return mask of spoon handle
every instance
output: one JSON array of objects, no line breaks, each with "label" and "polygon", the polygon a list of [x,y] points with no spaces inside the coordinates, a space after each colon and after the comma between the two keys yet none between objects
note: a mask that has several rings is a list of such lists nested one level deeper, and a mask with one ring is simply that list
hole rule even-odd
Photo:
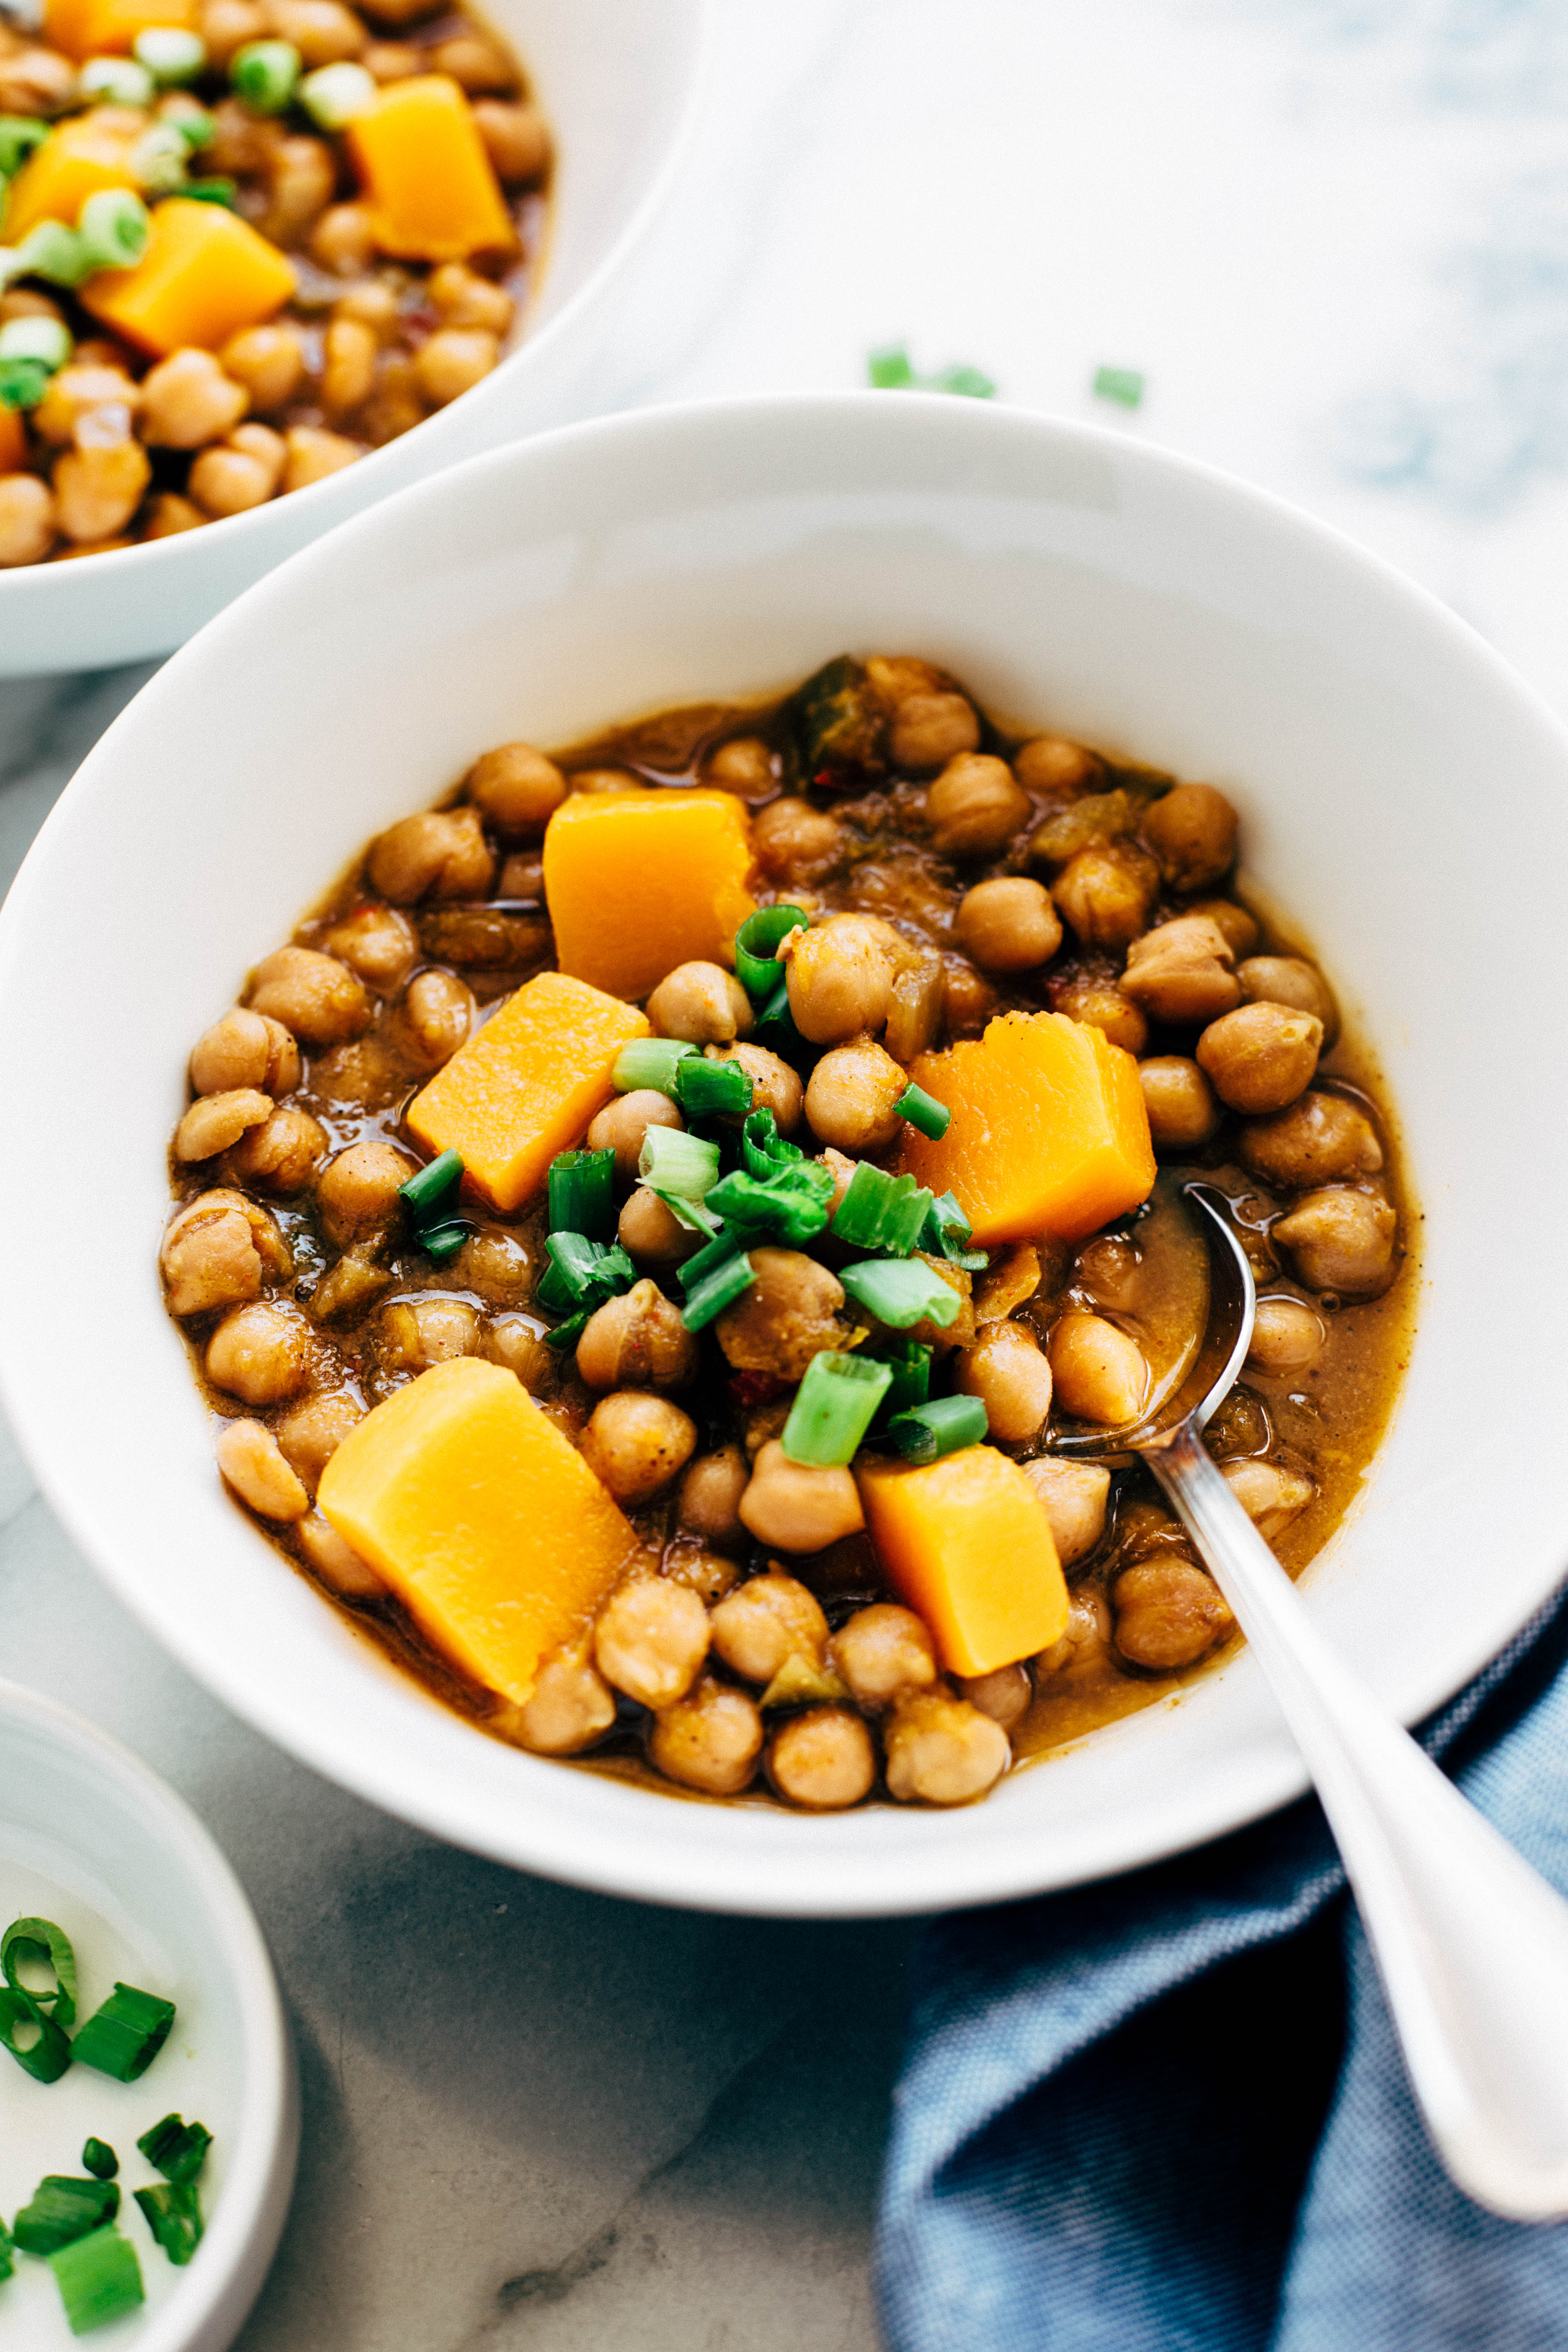
[{"label": "spoon handle", "polygon": [[1504,2217],[1528,2221],[1568,2217],[1568,1906],[1468,1802],[1325,1644],[1290,1580],[1251,1524],[1189,1423],[1145,1457],[1237,1617],[1307,1764],[1346,1868],[1405,2053],[1412,2087],[1448,2175],[1474,2200]]}]

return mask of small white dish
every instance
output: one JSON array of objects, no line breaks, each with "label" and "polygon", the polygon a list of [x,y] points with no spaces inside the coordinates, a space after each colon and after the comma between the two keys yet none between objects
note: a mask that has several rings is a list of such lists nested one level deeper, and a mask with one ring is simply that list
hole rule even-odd
[{"label": "small white dish", "polygon": [[538,292],[517,345],[481,384],[400,438],[312,487],[204,529],[114,553],[0,572],[0,677],[100,668],[168,652],[274,565],[347,517],[451,464],[579,414],[616,292],[671,188],[698,118],[707,75],[715,0],[486,0],[485,14],[519,54],[556,141],[550,226]]},{"label": "small white dish", "polygon": [[[409,490],[293,560],[174,657],[96,746],[46,824],[0,917],[0,1091],[15,1139],[0,1161],[0,1233],[8,1237],[0,1391],[42,1485],[88,1556],[192,1671],[282,1745],[385,1809],[505,1863],[654,1900],[783,1914],[887,1913],[1010,1897],[1131,1867],[1238,1826],[1302,1790],[1301,1764],[1248,1657],[1006,1781],[980,1807],[950,1814],[883,1806],[825,1819],[683,1801],[508,1749],[447,1713],[327,1605],[227,1500],[214,1470],[206,1413],[157,1281],[168,1139],[183,1108],[188,1047],[374,831],[445,793],[483,748],[520,736],[550,744],[668,704],[778,692],[843,649],[917,653],[952,667],[992,710],[1220,785],[1239,804],[1248,875],[1300,924],[1382,1058],[1422,1211],[1422,1308],[1402,1403],[1360,1505],[1310,1574],[1309,1608],[1386,1706],[1408,1723],[1464,1682],[1527,1619],[1561,1577],[1568,1532],[1552,1432],[1568,1423],[1568,1224],[1538,1204],[1568,1155],[1568,1102],[1542,1043],[1542,1011],[1568,998],[1560,877],[1568,867],[1568,735],[1510,671],[1447,609],[1344,539],[1241,483],[1110,433],[953,398],[867,394],[735,402],[625,415],[517,446]],[[110,1334],[118,1378],[92,1409],[83,1401],[95,1334]],[[1495,1441],[1499,1399],[1528,1400],[1538,1445]]]},{"label": "small white dish", "polygon": [[[121,2158],[121,2229],[136,2248],[148,2296],[144,2308],[87,2339],[134,2352],[226,2352],[251,2308],[277,2247],[294,2179],[300,2127],[295,2059],[268,1955],[250,1907],[229,1866],[192,1811],[130,1751],[56,1704],[11,1683],[0,1682],[0,1931],[17,1916],[48,1916],[72,1938],[80,1978],[80,2020],[110,1992],[115,1976],[176,2002],[171,2038],[138,2082],[125,2085],[74,2064],[55,2084],[38,2084],[0,2051],[0,2209],[9,2221],[46,2172],[79,2174],[82,2142],[89,2132],[110,2142]],[[205,2124],[215,2137],[201,2182],[206,2231],[189,2266],[175,2270],[152,2238],[131,2191],[155,2179],[134,2141],[171,2110]],[[0,2337],[41,2352],[73,2343],[47,2263],[17,2254],[16,2275],[0,2285]]]}]

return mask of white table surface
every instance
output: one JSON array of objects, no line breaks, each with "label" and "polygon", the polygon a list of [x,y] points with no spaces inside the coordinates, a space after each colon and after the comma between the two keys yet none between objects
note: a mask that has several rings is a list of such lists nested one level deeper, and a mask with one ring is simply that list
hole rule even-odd
[{"label": "white table surface", "polygon": [[[726,0],[710,120],[605,357],[600,405],[861,383],[868,349],[906,339],[918,367],[975,363],[1017,404],[1108,422],[1221,465],[1316,509],[1450,600],[1568,714],[1568,14],[1553,0]],[[612,2339],[636,2352],[864,2352],[877,2342],[866,2262],[910,1927],[779,1927],[643,1909],[516,1875],[436,1844],[312,1777],[237,1722],[157,1651],[75,1555],[0,1434],[0,1669],[68,1701],[128,1740],[195,1803],[239,1868],[272,1942],[299,2034],[306,2093],[305,2159],[283,2253],[241,2344],[251,2352],[583,2352]],[[7,880],[70,772],[147,673],[0,684],[0,878]],[[1149,390],[1135,416],[1095,400],[1088,386],[1100,363],[1141,370]]]}]

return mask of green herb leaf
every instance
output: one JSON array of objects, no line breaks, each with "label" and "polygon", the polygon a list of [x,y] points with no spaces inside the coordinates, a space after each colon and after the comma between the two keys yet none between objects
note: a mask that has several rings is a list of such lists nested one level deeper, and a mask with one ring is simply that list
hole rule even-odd
[{"label": "green herb leaf", "polygon": [[917,1246],[931,1255],[940,1255],[965,1271],[983,1271],[989,1263],[987,1253],[968,1250],[972,1225],[951,1191],[933,1200]]},{"label": "green herb leaf", "polygon": [[958,1292],[931,1269],[918,1261],[878,1259],[861,1262],[842,1269],[839,1277],[845,1290],[881,1323],[903,1329],[928,1318],[944,1328],[956,1319],[962,1304]]},{"label": "green herb leaf", "polygon": [[[46,2084],[58,2080],[72,2062],[72,2044],[54,2018],[47,2016],[29,1994],[8,1988],[0,1991],[0,2042],[28,2074]],[[25,2042],[18,2042],[18,2033],[27,2036]]]},{"label": "green herb leaf", "polygon": [[45,2176],[28,2204],[16,2214],[13,2231],[16,2245],[26,2253],[46,2256],[112,2221],[120,2209],[121,2191],[117,2182],[67,2176]]},{"label": "green herb leaf", "polygon": [[832,1223],[833,1236],[847,1245],[901,1258],[909,1256],[919,1243],[932,1205],[932,1195],[909,1174],[894,1179],[868,1161],[858,1162]]},{"label": "green herb leaf", "polygon": [[814,1466],[846,1466],[851,1461],[893,1380],[891,1368],[884,1362],[836,1352],[821,1352],[811,1359],[784,1425],[781,1441],[786,1457]]},{"label": "green herb leaf", "polygon": [[[38,1917],[24,1917],[14,1921],[0,1938],[0,1968],[9,1987],[31,1998],[36,2005],[47,2011],[61,2027],[68,2029],[75,2023],[78,1983],[74,1953],[70,1941],[56,1924]],[[18,1970],[24,1962],[51,1968],[56,1980],[53,1989],[40,1990],[23,1983]]]},{"label": "green herb leaf", "polygon": [[912,1082],[899,1098],[894,1107],[896,1114],[914,1127],[930,1139],[940,1140],[946,1133],[951,1123],[952,1110]]},{"label": "green herb leaf", "polygon": [[662,1038],[637,1038],[621,1050],[613,1069],[613,1084],[623,1093],[647,1089],[656,1090],[675,1097],[677,1066],[698,1054],[696,1045],[683,1041]]},{"label": "green herb leaf", "polygon": [[574,1150],[557,1154],[551,1163],[547,1179],[549,1228],[552,1233],[573,1232],[603,1241],[614,1234],[616,1218],[614,1192],[616,1153],[613,1148],[595,1151]]},{"label": "green herb leaf", "polygon": [[137,2139],[137,2147],[149,2162],[170,2181],[178,2184],[194,2180],[200,2172],[214,2137],[200,2122],[193,2121],[188,2126],[178,2113],[170,2113]]},{"label": "green herb leaf", "polygon": [[1145,376],[1139,372],[1103,365],[1098,368],[1092,382],[1094,395],[1134,411],[1140,406],[1145,391]]},{"label": "green herb leaf", "polygon": [[197,2188],[194,2182],[163,2184],[133,2192],[153,2235],[174,2265],[184,2267],[192,2260],[205,2231]]},{"label": "green herb leaf", "polygon": [[709,1117],[742,1117],[750,1111],[753,1097],[753,1081],[739,1060],[712,1060],[695,1058],[680,1062],[676,1074],[676,1098],[688,1118]]},{"label": "green herb leaf", "polygon": [[143,2283],[135,2249],[116,2227],[105,2226],[58,2251],[49,2258],[72,2335],[80,2336],[138,2308],[144,2301]]},{"label": "green herb leaf", "polygon": [[80,2030],[69,2048],[72,2058],[122,2082],[135,2081],[143,2074],[166,2042],[175,2016],[174,2003],[117,1981],[112,1993]]},{"label": "green herb leaf", "polygon": [[84,2144],[81,2159],[85,2171],[100,2181],[112,2180],[120,2169],[117,2153],[110,2145],[90,2136]]},{"label": "green herb leaf", "polygon": [[689,1330],[698,1331],[712,1321],[756,1279],[749,1258],[742,1254],[728,1254],[694,1286],[687,1283],[688,1301],[682,1311],[682,1321]]},{"label": "green herb leaf", "polygon": [[807,927],[809,919],[805,910],[788,903],[759,908],[738,930],[735,942],[735,974],[756,1004],[772,999],[782,974],[776,960],[776,949],[793,929]]},{"label": "green herb leaf", "polygon": [[952,1395],[926,1402],[890,1419],[886,1433],[907,1459],[921,1465],[982,1442],[988,1433],[986,1408],[978,1397]]}]

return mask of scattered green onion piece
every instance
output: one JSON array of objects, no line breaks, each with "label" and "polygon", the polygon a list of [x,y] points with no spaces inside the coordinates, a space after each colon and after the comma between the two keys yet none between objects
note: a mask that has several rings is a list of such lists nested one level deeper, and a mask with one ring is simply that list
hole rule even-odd
[{"label": "scattered green onion piece", "polygon": [[968,1250],[972,1224],[951,1192],[934,1198],[918,1244],[930,1255],[941,1255],[961,1268],[973,1272],[984,1270],[989,1263],[987,1253]]},{"label": "scattered green onion piece", "polygon": [[710,1241],[717,1239],[722,1231],[719,1219],[709,1213],[701,1202],[659,1184],[649,1182],[643,1187],[665,1205],[681,1226],[689,1232],[700,1233]]},{"label": "scattered green onion piece", "polygon": [[10,2277],[15,2271],[14,2255],[15,2242],[4,2221],[0,2220],[0,2282]]},{"label": "scattered green onion piece", "polygon": [[618,1244],[608,1249],[579,1233],[557,1233],[548,1236],[545,1246],[552,1263],[535,1290],[541,1304],[554,1312],[566,1306],[594,1310],[611,1297],[629,1291],[638,1277],[633,1262]]},{"label": "scattered green onion piece", "polygon": [[650,1124],[646,1131],[638,1165],[639,1177],[664,1198],[672,1193],[689,1202],[700,1202],[719,1176],[721,1149],[716,1141],[689,1133]]},{"label": "scattered green onion piece", "polygon": [[687,1303],[682,1311],[682,1321],[688,1329],[695,1331],[705,1328],[756,1279],[750,1259],[743,1253],[724,1257],[694,1288],[689,1286]]},{"label": "scattered green onion piece", "polygon": [[296,96],[319,128],[330,132],[341,130],[351,121],[370,112],[375,107],[380,90],[374,78],[363,66],[346,60],[322,67],[301,79]]},{"label": "scattered green onion piece", "polygon": [[206,44],[198,34],[173,26],[148,26],[137,35],[132,44],[132,57],[163,86],[176,86],[190,80],[201,72],[207,60]]},{"label": "scattered green onion piece", "polygon": [[134,144],[129,159],[130,168],[140,188],[146,194],[166,195],[184,191],[189,147],[176,124],[162,121],[153,123]]},{"label": "scattered green onion piece", "polygon": [[804,909],[790,904],[780,904],[758,909],[740,929],[735,939],[735,974],[755,1003],[772,999],[781,976],[775,950],[792,930],[807,927],[809,919]]},{"label": "scattered green onion piece", "polygon": [[41,316],[16,318],[0,326],[0,361],[29,360],[39,363],[51,373],[66,364],[74,347],[70,333],[60,320]]},{"label": "scattered green onion piece", "polygon": [[184,199],[216,204],[232,210],[237,210],[237,184],[233,179],[223,177],[209,177],[188,181],[180,192]]},{"label": "scattered green onion piece", "polygon": [[12,2230],[16,2245],[25,2252],[45,2256],[112,2221],[120,2208],[121,2189],[115,2181],[68,2176],[45,2176],[27,2204],[17,2214]]},{"label": "scattered green onion piece", "polygon": [[545,1344],[554,1350],[561,1351],[574,1348],[590,1318],[587,1310],[580,1310],[566,1320],[547,1330],[543,1335]]},{"label": "scattered green onion piece", "polygon": [[957,364],[942,369],[927,380],[927,388],[936,392],[962,396],[986,399],[994,397],[997,388],[995,383],[981,371],[966,364]]},{"label": "scattered green onion piece", "polygon": [[986,1408],[979,1398],[967,1395],[952,1395],[937,1399],[895,1416],[888,1424],[887,1433],[907,1459],[921,1465],[982,1442],[988,1433]]},{"label": "scattered green onion piece", "polygon": [[33,275],[71,289],[80,283],[94,267],[77,231],[54,219],[39,221],[23,240],[5,257],[4,277]]},{"label": "scattered green onion piece", "polygon": [[714,1270],[729,1262],[738,1247],[737,1239],[717,1225],[714,1235],[706,1244],[680,1265],[677,1270],[684,1290],[689,1298]]},{"label": "scattered green onion piece", "polygon": [[106,2226],[58,2250],[49,2258],[71,2333],[78,2337],[131,2313],[144,2302],[144,2290],[136,2250],[116,2227]]},{"label": "scattered green onion piece", "polygon": [[1092,390],[1095,396],[1134,410],[1141,405],[1145,388],[1145,378],[1141,372],[1101,365],[1098,368],[1092,382]]},{"label": "scattered green onion piece", "polygon": [[[68,2029],[75,2023],[78,1980],[74,1951],[68,1937],[55,1923],[37,1917],[22,1917],[13,1922],[0,1937],[0,1967],[8,1986],[47,2011],[60,2027]],[[23,1963],[47,1966],[54,1972],[54,1987],[43,1990],[22,1983],[18,1971]]]},{"label": "scattered green onion piece", "polygon": [[868,380],[872,388],[884,389],[913,388],[919,383],[906,348],[900,345],[889,347],[871,352],[868,359]]},{"label": "scattered green onion piece", "polygon": [[686,1042],[662,1038],[645,1038],[635,1040],[621,1050],[613,1069],[613,1084],[622,1093],[646,1089],[657,1090],[675,1097],[677,1065],[697,1055],[697,1046]]},{"label": "scattered green onion piece", "polygon": [[145,2072],[167,2039],[175,2017],[174,2003],[117,1981],[111,1994],[79,2032],[70,2046],[71,2057],[124,2083],[136,2080]]},{"label": "scattered green onion piece", "polygon": [[796,1247],[821,1233],[827,1223],[827,1205],[833,1188],[833,1174],[823,1162],[803,1159],[792,1165],[781,1166],[761,1181],[742,1170],[729,1173],[711,1188],[704,1203],[745,1240],[772,1240]]},{"label": "scattered green onion piece", "polygon": [[846,1467],[852,1459],[892,1381],[892,1370],[885,1362],[826,1350],[813,1357],[798,1389],[782,1433],[783,1451],[790,1460],[814,1466]]},{"label": "scattered green onion piece", "polygon": [[557,1154],[551,1163],[547,1180],[549,1228],[552,1233],[571,1232],[603,1240],[614,1233],[616,1218],[614,1197],[615,1150],[573,1150]]},{"label": "scattered green onion piece", "polygon": [[464,1223],[455,1222],[420,1229],[416,1236],[416,1244],[437,1265],[444,1265],[456,1257],[463,1247],[468,1236],[468,1227]]},{"label": "scattered green onion piece", "polygon": [[912,1082],[894,1104],[895,1113],[932,1140],[940,1140],[945,1134],[951,1123],[952,1110]]},{"label": "scattered green onion piece", "polygon": [[915,1260],[876,1259],[858,1263],[841,1270],[839,1277],[845,1290],[881,1323],[894,1328],[906,1328],[928,1318],[943,1328],[955,1321],[961,1307],[960,1293],[930,1268]]},{"label": "scattered green onion piece", "polygon": [[753,1035],[760,1042],[766,1034],[772,1034],[775,1042],[771,1049],[787,1052],[790,1047],[804,1047],[805,1044],[795,1023],[789,1005],[787,972],[780,978],[773,993],[759,1008]]},{"label": "scattered green onion piece", "polygon": [[79,234],[89,269],[133,268],[143,257],[152,227],[147,208],[132,192],[121,187],[99,190],[83,203],[79,220]]},{"label": "scattered green onion piece", "polygon": [[[0,2042],[33,2079],[47,2084],[58,2080],[72,2062],[72,2045],[61,2027],[25,1991],[0,1990]],[[19,2031],[37,2029],[37,2038],[19,2046],[16,2037]]]},{"label": "scattered green onion piece", "polygon": [[868,361],[868,381],[874,389],[915,389],[981,398],[994,397],[996,383],[981,371],[966,364],[951,365],[929,376],[921,376],[914,369],[904,346],[894,346],[869,353]]},{"label": "scattered green onion piece", "polygon": [[676,1099],[688,1118],[713,1117],[742,1117],[752,1109],[754,1083],[739,1060],[683,1059],[676,1072]]},{"label": "scattered green onion piece", "polygon": [[930,1191],[917,1186],[913,1176],[891,1177],[868,1160],[858,1164],[831,1224],[835,1238],[852,1247],[881,1252],[895,1257],[907,1257],[917,1246],[933,1201]]},{"label": "scattered green onion piece", "polygon": [[119,2158],[113,2147],[95,2137],[89,2137],[84,2144],[81,2159],[85,2171],[100,2181],[112,2180],[119,2172]]},{"label": "scattered green onion piece", "polygon": [[172,2263],[182,2268],[191,2262],[205,2231],[198,2193],[195,2182],[161,2184],[134,2191],[134,2200],[141,2210],[154,2238]]},{"label": "scattered green onion piece", "polygon": [[288,108],[300,78],[302,60],[298,47],[283,40],[263,40],[245,44],[234,54],[229,69],[230,81],[239,98],[256,112],[279,114]]},{"label": "scattered green onion piece", "polygon": [[449,1149],[417,1171],[398,1191],[398,1197],[417,1223],[445,1222],[456,1199],[466,1166],[460,1154]]},{"label": "scattered green onion piece", "polygon": [[89,58],[81,66],[77,78],[77,94],[81,98],[107,101],[110,105],[143,110],[152,104],[156,91],[153,76],[144,65],[126,57],[100,56]]},{"label": "scattered green onion piece", "polygon": [[137,2147],[150,2164],[171,2182],[180,2184],[194,2180],[201,2171],[214,2136],[197,2120],[187,2126],[177,2112],[167,2115],[137,2139]]},{"label": "scattered green onion piece", "polygon": [[928,1402],[933,1349],[921,1342],[889,1343],[878,1360],[888,1364],[892,1379],[881,1408],[884,1416],[902,1412]]},{"label": "scattered green onion piece", "polygon": [[51,371],[40,361],[29,358],[0,359],[0,406],[12,410],[27,411],[38,405],[47,391]]},{"label": "scattered green onion piece", "polygon": [[164,117],[177,131],[190,152],[196,152],[209,145],[216,135],[217,124],[214,114],[192,101],[187,108]]},{"label": "scattered green onion piece", "polygon": [[0,173],[7,177],[15,173],[27,158],[49,135],[48,122],[37,118],[0,114]]},{"label": "scattered green onion piece", "polygon": [[799,1162],[805,1156],[800,1148],[779,1135],[773,1111],[764,1108],[749,1115],[744,1122],[742,1131],[742,1154],[747,1172],[760,1180],[771,1176],[781,1167]]}]

